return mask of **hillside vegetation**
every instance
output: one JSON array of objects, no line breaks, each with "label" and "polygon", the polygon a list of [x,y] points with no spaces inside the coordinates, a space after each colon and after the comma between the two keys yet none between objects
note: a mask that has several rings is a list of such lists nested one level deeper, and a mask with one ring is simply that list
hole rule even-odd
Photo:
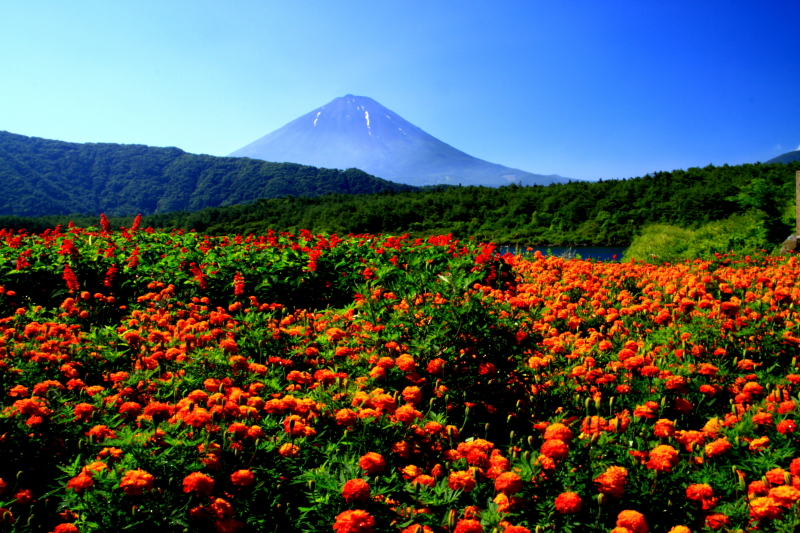
[{"label": "hillside vegetation", "polygon": [[653,224],[665,224],[690,229],[735,216],[743,216],[756,225],[765,245],[782,241],[791,230],[794,222],[794,171],[800,168],[800,161],[789,164],[759,164],[697,168],[658,173],[634,179],[595,182],[576,182],[539,187],[508,186],[499,188],[467,187],[438,188],[416,192],[350,196],[335,195],[313,198],[290,197],[225,208],[212,208],[193,213],[170,213],[149,217],[144,221],[156,227],[179,227],[217,234],[232,233],[262,233],[268,229],[295,230],[303,228],[316,232],[354,233],[409,233],[419,236],[434,233],[450,233],[459,238],[471,237],[494,242],[539,245],[580,244],[609,245],[628,245],[643,229]]},{"label": "hillside vegetation", "polygon": [[[579,182],[529,187],[439,187],[413,191],[403,185],[374,194],[323,194],[334,189],[357,192],[353,183],[377,189],[382,184],[356,170],[340,172],[286,164],[278,165],[253,160],[189,155],[178,150],[112,145],[70,145],[91,150],[114,146],[119,150],[149,150],[153,154],[173,151],[177,155],[169,169],[206,161],[208,179],[216,175],[214,186],[196,181],[191,201],[178,202],[176,183],[162,183],[161,188],[168,191],[142,223],[155,227],[195,230],[211,234],[262,234],[270,230],[296,232],[303,228],[316,233],[371,233],[424,235],[452,233],[457,238],[473,237],[495,243],[529,245],[631,245],[638,259],[657,256],[675,260],[696,253],[763,248],[772,249],[790,234],[794,225],[794,177],[800,162],[695,168],[656,173],[637,178],[595,182]],[[233,186],[235,180],[222,176],[223,169],[239,165],[276,169],[309,177],[292,181],[287,177],[275,177],[262,184],[262,190],[282,190],[286,197],[255,200],[256,192],[230,192],[227,201],[220,201],[221,181]],[[72,221],[83,228],[97,223],[97,216],[58,216],[55,209],[45,218],[0,217],[0,226],[36,232]],[[200,199],[214,197],[215,206],[197,210]],[[127,208],[106,209],[106,215],[134,213]],[[112,219],[113,226],[129,225],[133,217]],[[131,159],[143,164],[151,158]],[[71,212],[92,212],[74,207]],[[295,182],[294,189],[280,186]],[[339,181],[333,184],[323,181],[328,178]],[[224,202],[241,204],[223,206]]]},{"label": "hillside vegetation", "polygon": [[369,175],[358,169],[339,170],[318,168],[288,163],[273,163],[251,159],[189,154],[177,148],[161,148],[138,145],[71,143],[25,136],[0,131],[0,185],[5,193],[0,200],[0,214],[21,216],[64,215],[72,213],[118,215],[149,214],[183,210],[194,211],[205,208],[253,202],[261,198],[276,198],[288,195],[316,196],[331,193],[373,193],[385,190],[413,190],[410,186],[392,183]]}]

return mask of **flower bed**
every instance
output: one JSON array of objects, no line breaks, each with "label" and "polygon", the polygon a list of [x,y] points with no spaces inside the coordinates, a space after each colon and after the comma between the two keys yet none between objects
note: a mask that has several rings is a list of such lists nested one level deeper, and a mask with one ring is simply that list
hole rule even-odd
[{"label": "flower bed", "polygon": [[360,533],[589,531],[625,533],[756,529],[791,532],[799,525],[800,457],[796,432],[798,376],[800,271],[795,259],[719,257],[716,261],[657,266],[641,263],[605,263],[537,256],[529,260],[496,256],[493,247],[436,236],[424,242],[403,237],[287,235],[217,237],[129,228],[114,232],[105,222],[100,229],[59,229],[40,235],[1,233],[0,266],[0,518],[6,531],[286,531]]}]

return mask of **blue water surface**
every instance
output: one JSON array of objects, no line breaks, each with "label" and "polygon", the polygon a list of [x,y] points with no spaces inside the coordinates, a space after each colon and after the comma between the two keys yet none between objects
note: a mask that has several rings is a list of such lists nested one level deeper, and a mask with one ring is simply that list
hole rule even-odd
[{"label": "blue water surface", "polygon": [[569,258],[578,257],[585,259],[590,258],[601,261],[608,261],[621,260],[622,256],[626,249],[625,247],[588,247],[584,246],[568,247],[529,247],[525,247],[504,246],[496,248],[496,252],[502,255],[506,253],[526,255],[531,255],[538,251],[545,255],[551,255]]}]

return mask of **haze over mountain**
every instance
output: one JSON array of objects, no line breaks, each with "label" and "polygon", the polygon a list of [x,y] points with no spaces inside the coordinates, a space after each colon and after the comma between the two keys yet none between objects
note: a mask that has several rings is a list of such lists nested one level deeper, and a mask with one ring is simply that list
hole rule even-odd
[{"label": "haze over mountain", "polygon": [[769,160],[765,163],[788,163],[800,160],[800,149],[788,152]]},{"label": "haze over mountain", "polygon": [[308,113],[231,154],[236,157],[247,157],[278,162],[291,162],[327,168],[358,168],[370,174],[389,180],[416,186],[433,185],[437,184],[499,186],[515,183],[525,185],[544,185],[570,181],[560,176],[535,174],[478,159],[452,147],[422,130],[372,99],[348,94]]}]

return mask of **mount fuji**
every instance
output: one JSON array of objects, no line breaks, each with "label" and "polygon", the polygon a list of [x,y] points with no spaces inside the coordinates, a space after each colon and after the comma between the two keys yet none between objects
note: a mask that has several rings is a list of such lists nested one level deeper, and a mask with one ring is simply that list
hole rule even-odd
[{"label": "mount fuji", "polygon": [[545,185],[570,181],[560,176],[535,174],[478,159],[454,148],[417,127],[369,97],[348,95],[335,99],[236,151],[229,155],[235,157],[245,157],[276,162],[290,162],[326,168],[358,168],[372,175],[396,182],[417,186],[444,184],[455,185],[476,185],[496,187],[513,183],[521,185]]}]

